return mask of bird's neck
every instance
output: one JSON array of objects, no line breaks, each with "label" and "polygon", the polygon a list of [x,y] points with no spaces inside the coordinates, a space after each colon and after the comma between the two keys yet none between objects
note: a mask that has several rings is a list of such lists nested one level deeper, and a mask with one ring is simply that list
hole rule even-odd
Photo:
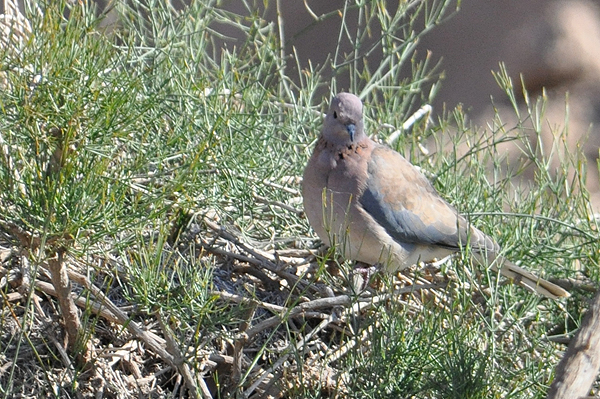
[{"label": "bird's neck", "polygon": [[322,149],[334,154],[339,159],[344,159],[355,154],[362,153],[366,149],[371,148],[372,141],[370,140],[363,133],[361,141],[356,139],[354,141],[346,140],[343,142],[336,142],[328,140],[325,137],[321,136],[318,144]]}]

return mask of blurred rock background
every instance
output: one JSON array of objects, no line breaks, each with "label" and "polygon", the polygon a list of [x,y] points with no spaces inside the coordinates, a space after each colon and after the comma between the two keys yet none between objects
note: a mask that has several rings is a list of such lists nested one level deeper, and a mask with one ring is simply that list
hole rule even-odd
[{"label": "blurred rock background", "polygon": [[433,31],[423,42],[422,46],[443,57],[443,67],[446,72],[446,78],[434,108],[439,111],[444,103],[449,107],[463,103],[475,124],[483,126],[493,118],[492,98],[502,115],[510,115],[508,100],[495,82],[490,70],[498,71],[498,62],[504,62],[515,83],[520,81],[520,73],[524,78],[525,86],[531,97],[541,94],[542,88],[546,89],[549,99],[544,147],[549,150],[553,140],[551,128],[565,125],[565,98],[568,92],[568,113],[569,147],[574,152],[579,144],[586,156],[588,164],[587,186],[590,191],[592,203],[596,211],[600,210],[600,187],[597,163],[600,145],[600,2],[584,0],[532,0],[484,1],[463,1],[461,11],[453,18]]}]

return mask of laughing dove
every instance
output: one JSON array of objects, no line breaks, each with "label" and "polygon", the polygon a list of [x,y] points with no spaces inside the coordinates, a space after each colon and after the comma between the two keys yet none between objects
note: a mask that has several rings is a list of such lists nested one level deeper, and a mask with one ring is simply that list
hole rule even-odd
[{"label": "laughing dove", "polygon": [[340,93],[333,100],[324,122],[324,127],[304,173],[302,190],[305,212],[311,225],[327,246],[337,245],[344,258],[373,265],[380,264],[390,273],[421,262],[429,262],[457,252],[468,244],[473,254],[487,263],[500,268],[500,273],[530,290],[551,298],[568,297],[568,293],[560,287],[536,276],[499,256],[500,248],[494,240],[473,226],[440,196],[422,173],[398,153],[373,141],[365,134],[362,114],[363,106],[359,98],[349,93]]}]

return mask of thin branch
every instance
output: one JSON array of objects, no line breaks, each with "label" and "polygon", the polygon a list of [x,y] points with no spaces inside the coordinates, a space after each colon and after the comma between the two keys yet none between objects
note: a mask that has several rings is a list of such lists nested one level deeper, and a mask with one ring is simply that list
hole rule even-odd
[{"label": "thin branch", "polygon": [[145,331],[133,321],[112,302],[106,296],[103,292],[89,281],[86,276],[80,274],[70,270],[68,270],[69,277],[74,281],[83,286],[91,292],[110,312],[114,314],[119,324],[126,327],[135,337],[141,340],[149,346],[160,357],[172,367],[177,368],[175,360],[173,356],[165,350],[149,332]]}]

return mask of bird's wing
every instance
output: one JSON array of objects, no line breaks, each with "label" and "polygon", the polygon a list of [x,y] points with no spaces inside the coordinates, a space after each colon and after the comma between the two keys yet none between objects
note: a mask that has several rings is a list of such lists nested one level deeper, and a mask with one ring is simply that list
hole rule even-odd
[{"label": "bird's wing", "polygon": [[[371,158],[368,163],[368,174],[366,185],[359,201],[365,211],[376,220],[396,242],[440,246],[458,250],[470,240],[474,247],[478,246],[472,239],[482,240],[483,247],[494,246],[493,241],[478,231],[482,237],[471,237],[472,229],[466,219],[459,215],[456,209],[442,199],[422,173],[398,153],[384,146],[377,146],[371,154]],[[484,241],[490,240],[489,244]]]}]

